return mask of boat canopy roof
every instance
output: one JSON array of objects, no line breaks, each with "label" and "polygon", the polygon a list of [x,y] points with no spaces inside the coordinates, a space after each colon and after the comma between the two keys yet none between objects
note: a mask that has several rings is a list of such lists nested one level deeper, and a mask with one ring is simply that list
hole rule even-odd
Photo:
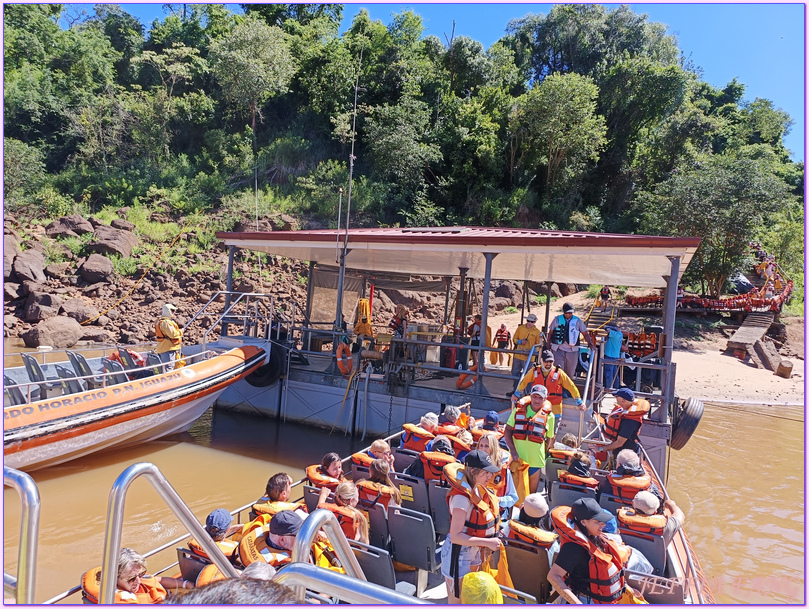
[{"label": "boat canopy roof", "polygon": [[[544,282],[619,285],[657,288],[666,286],[665,277],[671,273],[671,257],[680,258],[678,283],[700,243],[700,238],[628,235],[459,226],[454,227],[404,228],[349,228],[346,268],[376,273],[407,273],[419,275],[457,276],[461,267],[468,268],[467,277],[484,278],[486,265],[484,253],[496,254],[492,262],[491,278]],[[227,245],[300,260],[335,265],[338,230],[305,230],[269,232],[217,232],[216,236]],[[340,246],[345,240],[345,231],[339,231]]]}]

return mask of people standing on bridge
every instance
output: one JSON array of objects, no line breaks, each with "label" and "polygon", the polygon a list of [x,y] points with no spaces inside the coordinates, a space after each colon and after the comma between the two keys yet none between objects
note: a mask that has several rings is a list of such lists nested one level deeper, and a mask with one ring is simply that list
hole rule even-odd
[{"label": "people standing on bridge", "polygon": [[[176,363],[180,358],[180,353],[183,333],[176,322],[172,319],[177,307],[173,304],[167,303],[162,306],[161,316],[155,326],[155,333],[157,341],[157,345],[155,352],[164,364],[174,363],[176,368]],[[167,371],[170,366],[164,366],[161,372]]]},{"label": "people standing on bridge", "polygon": [[579,407],[583,409],[583,402],[578,389],[570,377],[559,367],[555,365],[553,352],[547,349],[542,351],[541,358],[541,364],[538,368],[534,366],[521,379],[516,390],[512,396],[512,405],[520,398],[531,390],[534,386],[541,385],[547,389],[547,399],[551,404],[557,430],[558,429],[563,410],[563,389],[568,391]]},{"label": "people standing on bridge", "polygon": [[562,315],[556,316],[551,323],[548,331],[550,336],[551,348],[555,357],[556,364],[562,367],[565,372],[571,379],[575,378],[576,369],[579,357],[579,346],[582,334],[591,349],[595,350],[595,345],[583,320],[574,315],[574,306],[570,303],[564,303]]},{"label": "people standing on bridge", "polygon": [[[497,349],[507,349],[511,348],[511,334],[504,322],[496,332],[495,339],[497,342]],[[507,354],[501,352],[497,354],[498,358],[498,365],[502,366],[504,359],[507,355]]]},{"label": "people standing on bridge", "polygon": [[539,345],[541,338],[541,333],[536,326],[537,316],[531,312],[526,318],[525,324],[519,326],[515,332],[513,338],[513,346],[514,350],[519,352],[514,354],[511,372],[512,376],[516,377],[514,385],[515,390],[520,380],[523,367],[526,363],[532,347]]}]

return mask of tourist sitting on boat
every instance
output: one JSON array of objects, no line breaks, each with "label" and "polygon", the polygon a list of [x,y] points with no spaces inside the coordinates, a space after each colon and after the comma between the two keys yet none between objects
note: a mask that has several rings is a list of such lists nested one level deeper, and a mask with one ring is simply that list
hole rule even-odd
[{"label": "tourist sitting on boat", "polygon": [[503,426],[499,424],[499,414],[493,410],[488,412],[484,418],[473,422],[469,430],[472,434],[475,441],[479,441],[482,436],[489,431],[497,434],[499,440],[503,435]]},{"label": "tourist sitting on boat", "polygon": [[[194,590],[182,596],[170,597],[168,604],[205,605],[266,605],[297,604],[296,598],[292,589],[283,584],[263,578],[245,577],[236,578],[228,578]],[[259,565],[262,563],[253,563]]]},{"label": "tourist sitting on boat", "polygon": [[241,578],[264,580],[268,581],[273,579],[277,571],[273,566],[268,563],[257,561],[252,563],[243,569],[240,574]]},{"label": "tourist sitting on boat", "polygon": [[[232,525],[233,517],[225,508],[218,508],[210,513],[206,519],[205,529],[216,545],[229,560],[233,564],[238,563],[238,557],[239,539],[230,539],[232,535],[242,530],[242,524]],[[202,545],[195,539],[191,539],[188,543],[189,548],[196,554],[208,558],[208,554]]]},{"label": "tourist sitting on boat", "polygon": [[465,429],[461,429],[455,436],[446,436],[453,445],[456,456],[462,463],[466,456],[473,446],[474,438],[471,433],[471,432]]},{"label": "tourist sitting on boat", "polygon": [[[182,340],[182,331],[177,324],[172,318],[177,307],[171,303],[167,303],[162,306],[161,316],[155,326],[155,333],[157,341],[157,345],[155,352],[164,364],[175,363],[179,358]],[[160,371],[164,372],[175,366],[168,366]]]},{"label": "tourist sitting on boat", "polygon": [[684,524],[684,513],[673,500],[668,499],[663,503],[669,514],[659,514],[660,503],[658,497],[648,491],[640,491],[633,497],[632,508],[619,508],[617,515],[618,520],[622,526],[635,531],[660,535],[664,538],[666,545],[670,543],[674,535]]},{"label": "tourist sitting on boat", "polygon": [[506,451],[501,449],[497,435],[493,432],[488,432],[481,437],[476,447],[487,454],[495,465],[499,464],[501,468],[498,473],[492,476],[487,486],[498,497],[501,519],[505,520],[504,516],[515,504],[519,499],[509,466],[512,456]]},{"label": "tourist sitting on boat", "polygon": [[329,489],[325,487],[321,489],[317,507],[329,510],[334,514],[347,538],[353,540],[368,544],[369,524],[365,515],[356,508],[360,498],[358,488],[353,482],[347,481],[339,484],[334,493],[334,504],[327,501],[330,494]]},{"label": "tourist sitting on boat", "polygon": [[319,488],[327,487],[331,490],[334,491],[339,483],[345,481],[343,474],[341,457],[336,453],[331,452],[324,455],[321,464],[315,464],[306,468],[306,476],[311,484]]},{"label": "tourist sitting on boat", "polygon": [[631,389],[624,387],[612,392],[617,403],[604,422],[604,437],[611,443],[601,448],[606,453],[612,452],[614,458],[622,449],[629,449],[639,454],[641,450],[638,438],[642,425],[643,418],[650,410],[650,404],[647,400],[636,398],[634,393]]},{"label": "tourist sitting on boat", "polygon": [[438,414],[429,412],[421,417],[419,425],[415,425],[408,423],[403,424],[404,432],[400,440],[400,448],[411,450],[418,452],[425,450],[429,441],[433,440],[436,434],[435,430],[438,425]]},{"label": "tourist sitting on boat", "polygon": [[352,457],[352,463],[356,465],[368,467],[374,459],[382,459],[388,462],[389,466],[393,471],[395,458],[388,443],[384,440],[378,439],[371,444],[370,448],[353,454]]},{"label": "tourist sitting on boat", "polygon": [[[609,472],[605,478],[598,484],[597,493],[599,497],[603,494],[613,495],[623,500],[628,506],[636,494],[642,490],[650,490],[653,483],[650,476],[645,470],[641,464],[639,456],[631,450],[625,449],[619,452],[616,458],[616,471]],[[659,490],[655,485],[655,489],[659,494]]]},{"label": "tourist sitting on boat", "polygon": [[401,506],[401,496],[398,489],[390,478],[390,473],[391,469],[387,461],[380,459],[376,459],[371,464],[369,468],[370,479],[364,479],[357,482],[357,487],[359,492],[359,496],[364,506],[372,507],[378,503],[382,505],[386,508],[390,505]]},{"label": "tourist sitting on boat", "polygon": [[522,505],[519,509],[515,509],[515,514],[513,518],[503,524],[500,535],[504,537],[539,546],[548,551],[549,564],[553,562],[553,557],[559,548],[558,537],[554,531],[550,520],[548,503],[541,493],[534,493],[526,496]]},{"label": "tourist sitting on boat", "polygon": [[302,512],[301,516],[305,516],[307,511],[305,505],[301,503],[293,503],[289,501],[291,494],[292,477],[288,474],[284,472],[280,472],[271,477],[267,483],[264,496],[260,498],[257,502],[253,504],[252,509],[256,514],[268,514],[273,515],[282,510],[298,510]]},{"label": "tourist sitting on boat", "polygon": [[417,458],[402,472],[406,475],[424,479],[426,482],[443,479],[443,467],[449,463],[453,463],[457,461],[453,447],[447,436],[439,435],[434,438],[431,443],[431,449],[422,451]]},{"label": "tourist sitting on boat", "polygon": [[[120,549],[117,572],[117,584],[114,601],[115,604],[153,604],[162,603],[166,597],[167,591],[183,588],[193,588],[194,584],[184,579],[149,575],[146,570],[146,559],[129,547],[124,547]],[[83,598],[92,604],[99,604],[101,577],[101,567],[97,567],[85,573],[82,578],[82,592]]]},{"label": "tourist sitting on boat", "polygon": [[592,460],[591,456],[580,451],[576,451],[572,456],[566,470],[559,470],[557,474],[559,482],[569,486],[597,489],[599,482],[592,476],[591,472]]},{"label": "tourist sitting on boat", "polygon": [[498,498],[485,487],[493,475],[500,472],[500,467],[492,462],[488,454],[480,450],[473,450],[467,455],[465,464],[453,463],[444,467],[445,479],[451,487],[447,500],[451,519],[448,537],[444,542],[441,553],[441,571],[446,583],[449,604],[457,604],[461,593],[460,582],[467,573],[477,570],[483,561],[483,552],[491,553],[501,549],[502,545],[497,536],[499,520]]},{"label": "tourist sitting on boat", "polygon": [[357,342],[361,347],[365,340],[369,341],[368,349],[373,350],[375,345],[375,333],[372,326],[369,322],[367,317],[363,316],[360,321],[354,325],[354,332],[357,336]]},{"label": "tourist sitting on boat", "polygon": [[475,605],[504,604],[503,595],[498,583],[490,573],[486,572],[470,572],[465,575],[462,581],[460,600],[462,604]]},{"label": "tourist sitting on boat", "polygon": [[597,501],[589,496],[576,500],[572,506],[558,506],[551,511],[552,522],[560,538],[561,546],[547,577],[548,581],[565,601],[572,604],[615,604],[619,602],[627,586],[624,571],[630,555],[629,548],[604,535],[603,530],[612,516],[600,507]]},{"label": "tourist sitting on boat", "polygon": [[461,409],[455,406],[448,405],[438,417],[438,424],[433,434],[456,435],[463,427],[457,424],[461,414]]},{"label": "tourist sitting on boat", "polygon": [[551,444],[555,435],[555,420],[552,414],[551,405],[547,400],[548,391],[544,385],[534,385],[531,389],[531,394],[519,400],[512,411],[506,424],[504,438],[516,466],[520,467],[527,463],[529,467],[529,492],[536,492],[546,460],[546,443]]}]

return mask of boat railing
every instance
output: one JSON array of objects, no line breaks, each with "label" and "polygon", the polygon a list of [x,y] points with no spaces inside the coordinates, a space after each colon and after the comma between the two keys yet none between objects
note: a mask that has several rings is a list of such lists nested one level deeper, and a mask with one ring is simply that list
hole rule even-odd
[{"label": "boat railing", "polygon": [[[11,360],[20,359],[20,353],[25,353],[41,360],[40,364],[44,366],[50,363],[61,363],[68,360],[67,351],[81,354],[90,353],[92,358],[99,357],[106,357],[117,351],[118,345],[83,345],[68,349],[53,349],[49,347],[41,347],[36,350],[26,351],[19,352],[15,351],[4,353],[4,368],[8,368],[16,366],[22,366],[22,362],[11,364],[7,363]],[[131,345],[127,347],[139,352],[153,350],[157,344],[153,342],[148,342]]]},{"label": "boat railing", "polygon": [[[120,375],[121,372],[110,371],[112,372],[100,372],[89,375],[77,376],[72,376],[68,378],[46,378],[44,382],[60,382],[64,385],[65,381],[96,381],[101,378],[102,385],[98,388],[104,388],[122,384],[115,382],[110,382],[114,376]],[[163,374],[169,371],[167,367],[174,366],[173,362],[157,364],[148,364],[131,368],[123,367],[124,374],[155,369],[159,370],[158,374]],[[13,386],[20,390],[26,399],[26,403],[31,403],[32,392],[41,386],[43,381],[30,381],[26,383],[18,383]],[[218,355],[216,351],[210,350],[205,350],[195,354],[182,356],[188,366]],[[4,406],[4,410],[19,407],[15,405]],[[62,398],[72,394],[63,390]],[[4,392],[8,393],[11,387],[4,387]]]},{"label": "boat railing", "polygon": [[33,605],[36,579],[36,568],[40,514],[40,497],[37,485],[31,476],[18,470],[4,466],[4,485],[14,488],[20,496],[22,506],[16,578],[4,571],[3,583],[5,593],[12,595],[15,599],[16,604]]}]

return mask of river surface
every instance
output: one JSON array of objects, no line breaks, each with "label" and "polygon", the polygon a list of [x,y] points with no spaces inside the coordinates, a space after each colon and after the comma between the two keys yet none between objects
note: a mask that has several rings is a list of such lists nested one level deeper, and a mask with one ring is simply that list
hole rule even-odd
[{"label": "river surface", "polygon": [[[752,408],[708,406],[697,432],[682,451],[672,451],[668,489],[686,514],[686,528],[718,603],[804,603],[804,440],[803,409],[770,408],[756,416]],[[188,433],[136,447],[88,457],[31,474],[38,485],[42,501],[36,601],[42,602],[78,584],[83,572],[101,563],[109,491],[116,477],[130,464],[143,461],[155,463],[200,520],[217,507],[237,508],[262,496],[267,479],[282,470],[299,480],[305,468],[331,449],[346,457],[361,446],[345,436],[298,425],[210,409]],[[183,535],[184,529],[145,479],[134,481],[127,498],[122,544],[143,552]],[[19,535],[20,507],[16,491],[4,488],[4,569],[15,575]],[[150,572],[177,559],[172,549],[149,559]],[[81,602],[75,595],[70,602]]]}]

